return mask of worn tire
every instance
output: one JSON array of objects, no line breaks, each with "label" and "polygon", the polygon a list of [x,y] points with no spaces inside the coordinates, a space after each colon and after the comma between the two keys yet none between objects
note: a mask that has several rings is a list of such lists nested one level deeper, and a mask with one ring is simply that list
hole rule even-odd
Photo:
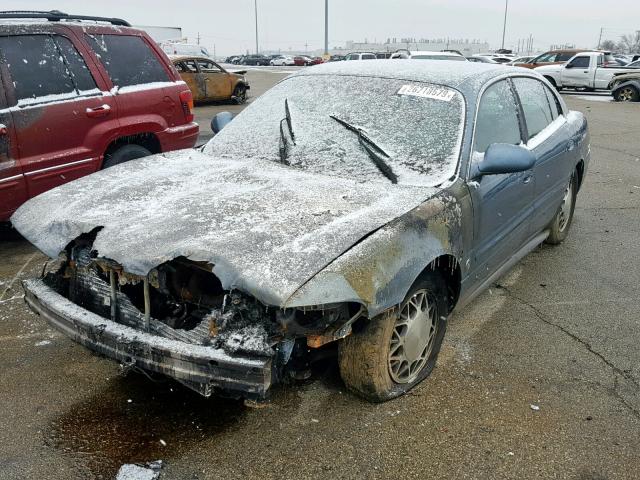
[{"label": "worn tire", "polygon": [[106,155],[102,167],[104,169],[135,159],[151,155],[150,151],[144,147],[134,144],[128,144],[120,147],[114,151]]},{"label": "worn tire", "polygon": [[[570,191],[568,192],[569,197],[566,196],[549,226],[550,233],[545,242],[552,245],[557,245],[561,243],[567,238],[573,217],[574,213],[577,194],[577,174],[574,172],[567,187]],[[568,212],[563,210],[563,207],[567,198],[571,198],[571,204]],[[565,189],[565,196],[567,193]]]},{"label": "worn tire", "polygon": [[[447,290],[446,285],[441,276],[434,272],[429,272],[415,282],[400,307],[384,313],[373,319],[341,341],[339,345],[339,362],[340,374],[348,389],[371,402],[383,402],[404,394],[416,386],[430,374],[434,367],[445,334],[448,312]],[[391,377],[389,361],[390,344],[396,322],[403,307],[414,294],[423,289],[432,294],[436,310],[437,325],[432,347],[426,362],[415,379],[408,383],[398,383]]]},{"label": "worn tire", "polygon": [[242,84],[238,84],[234,89],[233,94],[233,98],[236,103],[240,105],[245,103],[247,99],[247,91],[246,86]]}]

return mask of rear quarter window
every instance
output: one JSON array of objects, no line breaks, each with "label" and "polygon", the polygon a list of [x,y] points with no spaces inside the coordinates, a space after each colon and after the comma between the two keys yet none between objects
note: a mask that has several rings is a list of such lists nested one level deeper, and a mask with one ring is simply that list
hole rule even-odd
[{"label": "rear quarter window", "polygon": [[142,37],[133,35],[119,35],[105,34],[92,35],[86,34],[87,39],[109,75],[114,86],[122,87],[159,82],[166,82],[171,80],[160,59]]}]

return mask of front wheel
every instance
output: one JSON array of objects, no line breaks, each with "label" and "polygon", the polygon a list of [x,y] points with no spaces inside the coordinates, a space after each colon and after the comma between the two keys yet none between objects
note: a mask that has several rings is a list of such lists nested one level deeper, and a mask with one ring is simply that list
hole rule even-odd
[{"label": "front wheel", "polygon": [[562,202],[556,214],[549,227],[550,233],[545,243],[555,245],[562,243],[567,237],[574,213],[577,188],[576,175],[574,173],[565,189]]},{"label": "front wheel", "polygon": [[238,104],[243,104],[246,102],[247,98],[247,91],[245,85],[240,84],[235,87],[233,94],[233,100]]},{"label": "front wheel", "polygon": [[350,390],[372,402],[380,402],[392,399],[405,393],[417,385],[429,375],[433,369],[445,334],[448,312],[447,291],[445,283],[439,274],[430,272],[416,282],[398,308],[380,315],[366,323],[360,330],[356,329],[350,336],[342,340],[339,346],[339,363],[342,379]]}]

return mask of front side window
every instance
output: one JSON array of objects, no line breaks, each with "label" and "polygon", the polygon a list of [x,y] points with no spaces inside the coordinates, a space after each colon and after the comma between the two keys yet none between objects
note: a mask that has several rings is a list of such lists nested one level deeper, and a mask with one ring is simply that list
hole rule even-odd
[{"label": "front side window", "polygon": [[87,34],[87,39],[109,75],[114,86],[121,87],[159,82],[166,82],[171,80],[161,63],[159,59],[142,37],[130,35],[99,34],[91,35]]},{"label": "front side window", "polygon": [[586,56],[580,56],[575,58],[567,65],[573,68],[588,68],[590,63],[590,57]]},{"label": "front side window", "polygon": [[10,73],[15,89],[15,94],[19,104],[35,99],[48,99],[53,100],[55,96],[74,94],[76,89],[70,73],[52,36],[46,35],[17,35],[19,36],[0,37],[0,53]]},{"label": "front side window", "polygon": [[521,143],[521,135],[516,103],[511,88],[506,80],[502,80],[488,87],[481,99],[477,116],[474,150],[479,153],[484,153],[491,144],[498,143],[512,144],[516,145]]},{"label": "front side window", "polygon": [[535,79],[529,78],[515,78],[513,81],[521,103],[527,127],[528,139],[532,138],[539,133],[548,125],[553,121],[552,113],[550,107],[545,88],[543,83]]},{"label": "front side window", "polygon": [[[294,168],[320,174],[351,178],[363,181],[379,181],[388,183],[372,156],[381,155],[397,177],[400,184],[437,185],[456,174],[464,125],[465,103],[461,94],[454,89],[423,83],[403,80],[343,75],[310,75],[292,77],[283,81],[258,98],[210,141],[204,151],[213,155],[239,159],[258,159],[281,162],[282,136],[289,137],[287,123],[280,121],[286,117],[288,104],[295,143],[288,141],[285,161]],[[371,153],[353,129],[359,129],[385,153]],[[351,131],[345,124],[353,126]]]}]

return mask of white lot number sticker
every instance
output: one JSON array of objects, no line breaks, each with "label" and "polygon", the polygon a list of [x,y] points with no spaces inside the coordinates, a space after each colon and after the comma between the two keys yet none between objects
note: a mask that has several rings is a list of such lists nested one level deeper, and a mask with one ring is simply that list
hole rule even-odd
[{"label": "white lot number sticker", "polygon": [[434,86],[421,86],[403,85],[396,94],[401,95],[413,96],[418,97],[450,102],[455,96],[455,91],[444,87]]}]

